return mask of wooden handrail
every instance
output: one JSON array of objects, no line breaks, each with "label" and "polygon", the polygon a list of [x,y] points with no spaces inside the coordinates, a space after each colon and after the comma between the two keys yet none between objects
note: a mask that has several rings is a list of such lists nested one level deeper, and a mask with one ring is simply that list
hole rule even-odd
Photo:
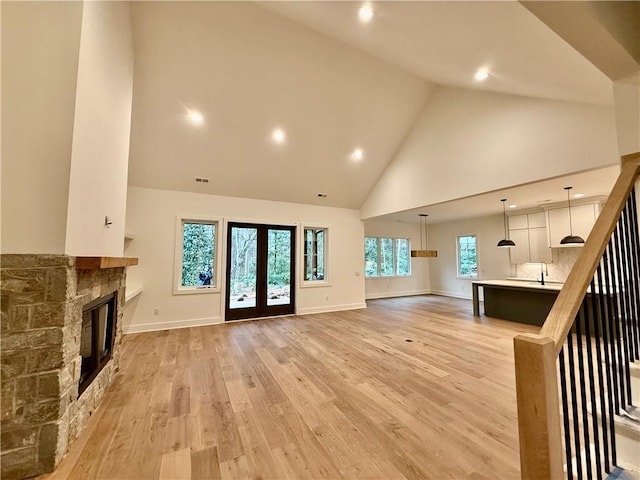
[{"label": "wooden handrail", "polygon": [[571,328],[589,285],[599,264],[626,202],[640,172],[640,152],[623,157],[621,172],[591,232],[584,245],[580,254],[541,329],[540,334],[553,340],[555,347],[555,354],[558,355]]}]

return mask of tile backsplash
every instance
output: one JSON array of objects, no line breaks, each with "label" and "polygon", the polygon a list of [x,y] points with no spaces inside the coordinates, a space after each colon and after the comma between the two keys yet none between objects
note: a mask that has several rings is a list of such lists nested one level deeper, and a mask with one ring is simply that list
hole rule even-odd
[{"label": "tile backsplash", "polygon": [[[565,282],[572,268],[582,249],[581,247],[569,247],[565,248],[556,248],[552,249],[552,263],[548,263],[548,276],[545,269],[545,279],[550,281],[561,282]],[[515,264],[515,277],[519,278],[536,279],[540,277],[541,268],[540,263]]]}]

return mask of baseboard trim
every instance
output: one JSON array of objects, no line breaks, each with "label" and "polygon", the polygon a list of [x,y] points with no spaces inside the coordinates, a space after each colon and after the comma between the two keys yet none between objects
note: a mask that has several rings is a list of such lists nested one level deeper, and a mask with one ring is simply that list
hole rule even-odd
[{"label": "baseboard trim", "polygon": [[457,293],[457,292],[444,291],[436,290],[431,290],[430,294],[456,298],[470,300],[473,298],[470,295]]},{"label": "baseboard trim", "polygon": [[367,308],[366,303],[356,303],[354,304],[348,304],[316,307],[302,308],[298,309],[297,315],[304,315],[321,313],[325,313],[348,310],[363,309]]},{"label": "baseboard trim", "polygon": [[[182,320],[144,324],[138,324],[123,328],[123,332],[125,335],[129,334],[142,333],[165,330],[206,326],[224,323],[221,317],[210,317],[204,318]],[[362,309],[367,309],[366,303],[349,304],[306,308],[301,308],[296,315],[303,315],[334,312],[339,311]],[[257,319],[248,319],[252,321]]]},{"label": "baseboard trim", "polygon": [[380,299],[384,298],[388,298],[403,297],[408,296],[427,295],[434,292],[427,290],[417,290],[415,291],[388,292],[371,294],[365,296],[366,300]]},{"label": "baseboard trim", "polygon": [[156,331],[205,326],[223,323],[223,322],[221,317],[209,317],[203,318],[181,320],[173,321],[131,325],[123,329],[124,335],[129,334],[151,332]]}]

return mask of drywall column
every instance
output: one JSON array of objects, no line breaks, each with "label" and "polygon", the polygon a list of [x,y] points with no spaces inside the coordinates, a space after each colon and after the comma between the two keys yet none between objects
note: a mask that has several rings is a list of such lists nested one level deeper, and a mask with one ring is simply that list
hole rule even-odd
[{"label": "drywall column", "polygon": [[[129,4],[125,2],[86,2],[83,13],[76,95],[66,228],[66,240],[65,253],[77,256],[122,256],[123,252],[133,79],[133,48]],[[109,217],[110,225],[105,225],[105,216]]]},{"label": "drywall column", "polygon": [[614,82],[614,95],[618,144],[620,155],[625,155],[637,152],[640,152],[640,73],[636,72],[636,74],[626,78],[618,80]]},{"label": "drywall column", "polygon": [[66,229],[68,191],[76,85],[83,2],[2,2],[2,99],[2,172],[2,253],[39,253],[60,254],[64,252]]}]

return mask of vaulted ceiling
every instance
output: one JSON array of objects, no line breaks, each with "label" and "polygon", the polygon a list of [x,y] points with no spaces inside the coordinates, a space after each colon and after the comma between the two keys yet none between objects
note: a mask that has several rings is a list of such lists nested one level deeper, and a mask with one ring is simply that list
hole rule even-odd
[{"label": "vaulted ceiling", "polygon": [[[518,95],[608,106],[612,103],[610,80],[517,2],[376,2],[374,19],[368,24],[358,23],[358,2],[282,2],[136,2],[132,3],[135,67],[129,183],[137,186],[352,208],[360,208],[440,84]],[[487,67],[492,75],[483,83],[473,82],[474,71]],[[270,136],[275,128],[284,129],[286,140],[276,144]],[[188,118],[189,111],[201,112],[204,121],[196,126]],[[365,156],[356,162],[350,154],[359,147]],[[195,177],[209,178],[209,183],[195,182]]]}]

